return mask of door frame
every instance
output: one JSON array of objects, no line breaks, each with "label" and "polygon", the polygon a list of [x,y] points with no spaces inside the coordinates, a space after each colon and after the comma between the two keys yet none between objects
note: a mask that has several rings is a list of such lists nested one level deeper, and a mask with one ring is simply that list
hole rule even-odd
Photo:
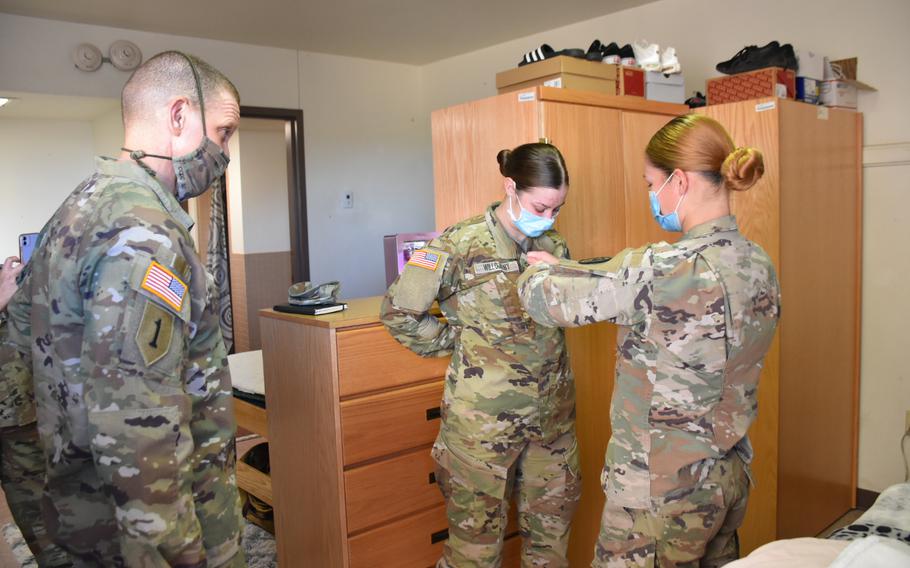
[{"label": "door frame", "polygon": [[286,121],[285,137],[287,152],[288,197],[292,275],[292,282],[308,281],[310,273],[309,262],[305,170],[303,110],[299,109],[290,109],[266,107],[240,106],[240,117],[245,118],[277,119]]}]

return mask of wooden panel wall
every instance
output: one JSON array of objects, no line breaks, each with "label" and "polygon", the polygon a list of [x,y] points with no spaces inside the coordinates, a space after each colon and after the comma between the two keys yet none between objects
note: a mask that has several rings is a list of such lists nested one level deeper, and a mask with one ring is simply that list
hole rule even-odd
[{"label": "wooden panel wall", "polygon": [[856,306],[861,270],[859,245],[861,192],[858,181],[861,170],[857,150],[857,114],[848,111],[824,110],[821,116],[816,108],[795,103],[781,104],[782,253],[784,288],[782,351],[780,474],[778,537],[785,538],[815,535],[852,506],[855,490],[855,470],[856,398],[859,321]]},{"label": "wooden panel wall", "polygon": [[436,228],[440,230],[469,217],[482,213],[493,200],[502,200],[504,193],[502,179],[496,157],[500,150],[513,148],[520,144],[539,141],[538,101],[518,102],[516,92],[436,111],[432,115],[432,136],[435,186]]},{"label": "wooden panel wall", "polygon": [[291,259],[289,251],[248,254],[230,254],[232,308],[233,312],[235,352],[239,352],[260,349],[261,345],[258,310],[287,302],[287,291],[291,284]]}]

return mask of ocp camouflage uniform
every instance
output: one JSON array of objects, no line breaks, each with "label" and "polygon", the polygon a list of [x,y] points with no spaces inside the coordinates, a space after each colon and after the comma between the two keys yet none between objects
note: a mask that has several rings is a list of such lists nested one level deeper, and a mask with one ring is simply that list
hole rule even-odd
[{"label": "ocp camouflage uniform", "polygon": [[68,555],[51,541],[46,529],[41,510],[45,477],[44,455],[41,449],[37,431],[31,370],[27,367],[18,351],[7,342],[8,330],[5,311],[0,313],[0,481],[9,509],[29,548],[40,566],[70,566]]},{"label": "ocp camouflage uniform", "polygon": [[240,546],[241,513],[235,478],[234,420],[229,372],[216,309],[211,303],[212,283],[194,249],[189,230],[193,223],[174,196],[137,164],[99,159],[96,172],[75,190],[43,229],[38,247],[29,264],[30,274],[10,305],[11,337],[30,361],[34,375],[39,431],[48,460],[48,503],[57,522],[48,532],[73,555],[77,566],[241,566],[245,564]]},{"label": "ocp camouflage uniform", "polygon": [[757,412],[757,382],[779,318],[779,287],[773,265],[763,249],[740,235],[734,217],[723,217],[690,229],[676,244],[659,243],[622,253],[605,263],[589,265],[563,261],[557,266],[533,266],[519,281],[523,303],[533,318],[545,325],[578,326],[601,321],[619,323],[616,376],[611,412],[612,436],[608,446],[602,481],[607,498],[594,566],[655,566],[698,566],[722,565],[738,556],[735,532],[742,520],[748,495],[748,465],[753,453],[746,433]]},{"label": "ocp camouflage uniform", "polygon": [[[521,307],[515,283],[526,264],[522,249],[506,232],[494,214],[495,203],[483,214],[454,225],[429,245],[426,259],[417,252],[388,292],[382,307],[382,321],[399,342],[422,356],[452,355],[445,382],[441,428],[433,450],[439,484],[448,504],[449,536],[440,565],[454,568],[499,566],[509,498],[513,491],[518,495],[519,527],[523,540],[523,566],[565,566],[570,523],[581,490],[574,426],[575,409],[574,385],[562,330],[535,324]],[[569,257],[565,242],[555,231],[524,242],[525,250],[544,250],[561,257]],[[447,324],[427,312],[437,299]]]}]

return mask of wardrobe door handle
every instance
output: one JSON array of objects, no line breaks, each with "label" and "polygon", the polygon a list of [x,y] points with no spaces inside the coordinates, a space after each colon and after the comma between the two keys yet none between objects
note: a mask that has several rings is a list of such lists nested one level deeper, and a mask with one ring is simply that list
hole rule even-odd
[{"label": "wardrobe door handle", "polygon": [[435,472],[430,472],[428,476],[428,484],[432,484],[436,483],[436,479]]},{"label": "wardrobe door handle", "polygon": [[449,532],[447,528],[443,530],[439,531],[431,534],[431,544],[435,544],[442,541],[447,540],[449,536]]},{"label": "wardrobe door handle", "polygon": [[441,418],[441,407],[435,407],[426,410],[426,420],[429,421]]}]

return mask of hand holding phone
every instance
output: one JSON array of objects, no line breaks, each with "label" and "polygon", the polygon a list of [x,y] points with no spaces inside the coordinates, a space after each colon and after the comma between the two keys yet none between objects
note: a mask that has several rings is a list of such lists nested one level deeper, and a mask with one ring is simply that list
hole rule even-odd
[{"label": "hand holding phone", "polygon": [[0,311],[4,310],[17,289],[16,279],[24,268],[24,264],[20,263],[18,257],[11,256],[6,259],[2,266],[2,270],[0,270]]}]

